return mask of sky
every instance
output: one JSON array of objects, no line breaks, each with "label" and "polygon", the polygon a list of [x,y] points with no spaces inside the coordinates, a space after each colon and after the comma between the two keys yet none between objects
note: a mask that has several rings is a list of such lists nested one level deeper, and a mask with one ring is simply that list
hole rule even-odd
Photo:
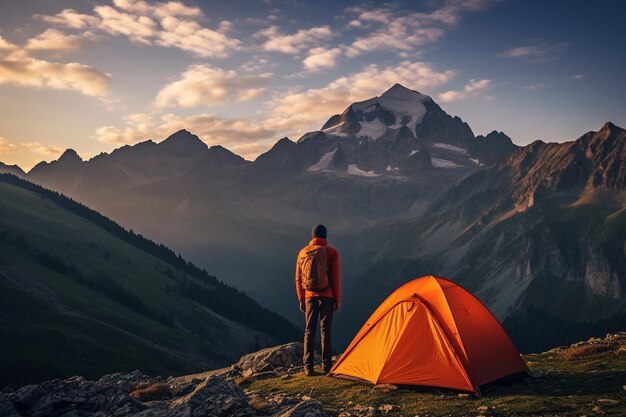
[{"label": "sky", "polygon": [[0,2],[0,162],[19,165],[27,171],[38,162],[57,159],[67,147],[76,150],[83,159],[149,138],[158,142],[184,127],[211,146],[219,144],[252,161],[285,135],[295,140],[308,131],[320,129],[326,120],[352,103],[380,95],[396,82],[432,97],[444,110],[465,120],[476,135],[502,130],[521,146],[537,140],[562,142],[576,139],[587,131],[599,129],[607,120],[626,128],[626,24],[626,1],[438,0],[381,2],[369,1],[231,0],[227,1],[55,0],[16,0]]}]

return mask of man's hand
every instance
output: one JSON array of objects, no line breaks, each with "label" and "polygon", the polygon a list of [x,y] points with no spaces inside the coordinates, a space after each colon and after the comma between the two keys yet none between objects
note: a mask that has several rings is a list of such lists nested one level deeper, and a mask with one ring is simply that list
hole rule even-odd
[{"label": "man's hand", "polygon": [[334,310],[335,312],[339,310],[340,308],[340,303],[336,301],[335,300],[334,306]]},{"label": "man's hand", "polygon": [[305,313],[305,305],[304,301],[300,301],[299,307],[301,312],[304,313]]}]

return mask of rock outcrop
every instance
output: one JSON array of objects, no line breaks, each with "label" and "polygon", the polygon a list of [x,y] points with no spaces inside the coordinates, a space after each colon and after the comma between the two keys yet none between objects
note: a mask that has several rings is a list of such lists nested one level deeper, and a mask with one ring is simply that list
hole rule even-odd
[{"label": "rock outcrop", "polygon": [[288,371],[297,368],[301,365],[303,353],[303,344],[295,342],[279,346],[263,349],[257,352],[244,355],[232,368],[239,372],[245,377],[255,376],[267,372],[271,372]]},{"label": "rock outcrop", "polygon": [[321,402],[305,396],[290,397],[283,394],[263,397],[262,406],[254,392],[246,393],[236,382],[247,377],[261,377],[266,374],[290,373],[301,372],[302,343],[291,343],[270,348],[243,356],[237,363],[230,367],[198,374],[166,378],[148,376],[138,372],[110,374],[92,382],[78,375],[65,380],[56,379],[33,385],[28,385],[14,391],[8,388],[0,393],[0,415],[4,417],[30,416],[37,417],[68,416],[78,417],[87,416],[181,417],[186,416],[239,417],[252,416],[295,417],[320,417],[328,415],[322,410]]}]

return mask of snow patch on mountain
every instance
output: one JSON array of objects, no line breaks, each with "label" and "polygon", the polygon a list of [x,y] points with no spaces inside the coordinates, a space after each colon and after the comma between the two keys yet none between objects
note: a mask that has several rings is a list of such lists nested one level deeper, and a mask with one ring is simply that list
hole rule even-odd
[{"label": "snow patch on mountain", "polygon": [[484,166],[484,164],[479,161],[481,160],[474,158],[468,158],[470,161],[479,166]]},{"label": "snow patch on mountain", "polygon": [[377,139],[384,135],[387,128],[380,120],[376,119],[371,122],[360,122],[361,128],[356,137],[363,137],[368,136],[373,139]]},{"label": "snow patch on mountain", "polygon": [[381,95],[378,100],[381,106],[398,115],[410,116],[411,120],[407,125],[421,122],[426,112],[426,108],[423,103],[428,99],[428,97],[415,91],[410,90],[398,84],[397,84]]},{"label": "snow patch on mountain", "polygon": [[365,110],[371,107],[375,110],[375,105],[378,101],[379,97],[375,97],[370,99],[369,99],[359,102],[354,103],[353,102],[352,107],[355,111],[359,111],[365,113],[372,112],[370,111]]},{"label": "snow patch on mountain", "polygon": [[350,175],[360,176],[367,177],[376,177],[380,175],[381,174],[378,174],[373,171],[364,171],[359,168],[358,168],[356,164],[351,164],[349,165],[348,165],[346,173]]},{"label": "snow patch on mountain", "polygon": [[448,160],[436,158],[431,158],[431,162],[433,167],[437,168],[452,169],[458,168],[462,168],[462,166]]},{"label": "snow patch on mountain", "polygon": [[370,122],[360,121],[361,130],[357,136],[369,136],[376,139],[383,135],[388,127],[396,129],[405,126],[412,130],[413,134],[416,134],[416,126],[421,123],[427,111],[424,103],[429,97],[397,84],[391,88],[380,96],[360,102],[352,104],[352,109],[364,116],[369,115],[377,110],[377,104],[383,109],[393,114],[396,118],[396,123],[392,126],[386,126],[378,119]]},{"label": "snow patch on mountain", "polygon": [[333,157],[337,150],[337,149],[334,150],[329,152],[323,155],[317,163],[308,168],[308,171],[322,171],[328,169],[332,160]]},{"label": "snow patch on mountain", "polygon": [[339,123],[326,129],[322,129],[322,131],[326,133],[331,135],[343,137],[347,136],[347,134],[341,132],[341,129],[345,122],[341,122]]},{"label": "snow patch on mountain", "polygon": [[467,154],[467,150],[463,148],[457,147],[449,144],[441,143],[434,143],[433,146],[441,149],[445,149],[449,150],[465,155]]}]

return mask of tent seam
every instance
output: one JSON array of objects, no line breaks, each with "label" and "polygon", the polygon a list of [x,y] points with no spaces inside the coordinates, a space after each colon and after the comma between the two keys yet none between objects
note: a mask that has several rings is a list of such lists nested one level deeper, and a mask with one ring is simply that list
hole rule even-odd
[{"label": "tent seam", "polygon": [[[388,360],[393,354],[398,345],[399,340],[401,336],[397,336],[392,348],[390,349],[386,359],[383,366],[378,374],[376,381],[376,384],[378,384],[380,377],[387,366]],[[398,306],[402,303],[411,303],[415,304],[415,301],[411,301],[410,299],[405,299],[398,303],[392,308],[388,310],[386,314],[387,314],[394,308]],[[403,323],[402,330],[397,334],[401,335],[405,330],[408,325],[409,321],[407,318]],[[420,304],[425,304],[420,300],[418,300]],[[411,313],[414,314],[416,313]]]},{"label": "tent seam", "polygon": [[[415,294],[415,295],[425,306],[441,330],[444,336],[447,340],[451,347],[455,357],[459,364],[465,376],[474,389],[475,392],[478,392],[479,387],[474,381],[464,363],[460,359],[459,355],[454,346],[450,340],[449,337],[443,329],[439,320],[432,310],[425,301],[419,295]],[[441,287],[440,287],[443,293],[445,298],[445,293]],[[460,337],[460,331],[457,325],[457,329],[459,332]],[[448,302],[447,297],[445,302]]]}]

